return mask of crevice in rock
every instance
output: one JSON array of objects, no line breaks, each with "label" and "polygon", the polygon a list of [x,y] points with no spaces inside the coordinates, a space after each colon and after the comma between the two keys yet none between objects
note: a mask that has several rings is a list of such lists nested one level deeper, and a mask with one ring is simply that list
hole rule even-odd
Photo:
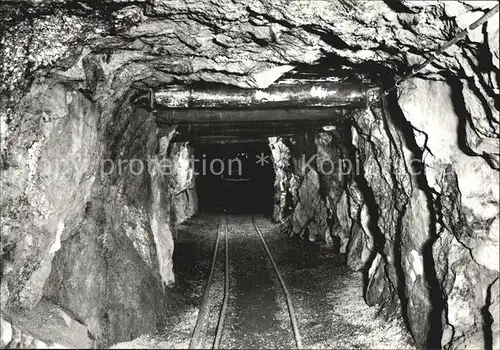
[{"label": "crevice in rock", "polygon": [[[442,193],[431,189],[434,196],[434,201],[436,216],[436,224],[438,225],[439,229],[436,234],[438,238],[448,230],[454,234],[457,240],[469,253],[472,257],[472,250],[463,243],[460,238],[460,234],[456,226],[450,227],[447,222],[454,222],[451,217],[445,218],[446,215],[453,215],[449,213],[447,214],[443,209],[445,200],[455,204],[454,210],[458,210],[460,200],[448,194],[459,193],[459,189],[457,187],[457,182],[456,175],[450,173],[451,171],[450,167],[448,167],[449,177],[453,178],[449,183],[451,188],[445,188]],[[448,327],[450,334],[449,338],[445,344],[442,339],[441,344],[442,348],[449,349],[452,342],[455,336],[455,326],[450,321],[448,316],[449,310],[446,281],[448,280],[448,273],[454,274],[452,270],[448,265],[448,261],[442,261],[441,271],[445,272],[441,278],[441,282],[440,287],[442,291],[443,303],[443,328]]]},{"label": "crevice in rock", "polygon": [[[406,245],[402,237],[404,232],[403,221],[406,214],[410,199],[396,175],[397,171],[395,162],[392,162],[390,174],[395,187],[393,190],[393,200],[395,204],[395,209],[397,213],[396,224],[394,234],[393,252],[394,263],[397,279],[397,283],[396,288],[400,303],[401,314],[404,322],[408,330],[414,339],[416,339],[412,331],[411,323],[408,312],[409,303],[409,299],[407,295],[407,280],[404,267],[402,250]],[[392,133],[389,126],[387,114],[384,110],[387,110],[386,99],[381,102],[381,119],[383,120],[386,133],[391,143],[391,153],[393,152],[404,161],[404,158],[398,149],[402,149],[401,145],[396,144],[395,136]],[[376,106],[371,109],[375,112]],[[405,163],[405,170],[407,170]]]},{"label": "crevice in rock", "polygon": [[289,29],[295,28],[295,26],[289,22],[285,20],[278,19],[270,15],[265,13],[261,13],[257,12],[254,10],[249,6],[247,6],[246,9],[249,14],[249,16],[257,18],[261,17],[271,23],[277,23]]},{"label": "crevice in rock", "polygon": [[493,286],[499,279],[498,276],[494,281],[489,284],[486,290],[485,305],[481,309],[481,313],[483,317],[483,323],[482,325],[484,341],[484,348],[487,350],[493,349],[493,342],[492,327],[494,320],[492,315],[489,310],[492,303],[492,299],[491,290]]},{"label": "crevice in rock", "polygon": [[400,301],[401,309],[401,314],[403,318],[405,324],[408,330],[414,339],[414,337],[408,313],[409,298],[408,300],[406,289],[406,278],[405,271],[403,265],[403,260],[402,247],[404,246],[402,238],[403,226],[403,218],[406,213],[407,203],[404,203],[401,208],[398,212],[398,216],[396,225],[394,245],[394,266],[396,271],[397,279],[397,288],[398,296]]},{"label": "crevice in rock", "polygon": [[[474,92],[477,97],[480,101],[483,108],[484,113],[486,114],[486,118],[492,131],[498,128],[494,125],[499,123],[494,119],[493,114],[493,108],[487,100],[483,94],[480,89],[476,84],[475,78],[467,78],[466,81],[470,90]],[[498,96],[493,96],[494,102],[496,105],[498,102]],[[492,136],[494,132],[490,132],[487,136]]]},{"label": "crevice in rock", "polygon": [[[467,76],[467,79],[472,88],[478,89],[480,88],[475,86],[474,82],[477,81],[487,96],[493,100],[494,108],[499,109],[498,94],[486,80],[484,75],[493,73],[497,75],[497,81],[500,70],[495,67],[491,64],[492,60],[492,55],[486,44],[481,46],[477,50],[479,54],[474,55],[471,48],[464,48],[464,58],[466,59],[470,66],[477,66],[479,71],[477,75],[473,76]],[[485,36],[485,42],[488,41],[486,33],[486,23],[483,27],[483,32]],[[491,107],[486,105],[484,110],[491,111]],[[484,97],[482,93],[475,95],[480,98]]]},{"label": "crevice in rock", "polygon": [[357,50],[361,47],[351,47],[337,35],[333,33],[326,32],[320,27],[311,23],[310,25],[303,25],[300,27],[308,32],[319,35],[320,38],[327,44],[337,49],[342,50],[347,50],[345,49],[353,50]]},{"label": "crevice in rock", "polygon": [[[373,249],[370,253],[363,269],[363,275],[364,285],[363,295],[366,296],[369,284],[369,270],[378,254],[380,254],[384,260],[384,262],[387,262],[387,258],[384,252],[385,238],[378,225],[380,217],[380,209],[377,203],[373,190],[369,185],[366,179],[363,167],[360,168],[360,173],[354,175],[354,180],[362,194],[364,199],[364,203],[367,207],[370,219],[369,220],[368,226],[374,242]],[[351,152],[351,158],[355,163],[357,155],[360,152],[358,148],[353,145],[349,145]],[[354,125],[356,128],[360,128],[358,126]]]}]

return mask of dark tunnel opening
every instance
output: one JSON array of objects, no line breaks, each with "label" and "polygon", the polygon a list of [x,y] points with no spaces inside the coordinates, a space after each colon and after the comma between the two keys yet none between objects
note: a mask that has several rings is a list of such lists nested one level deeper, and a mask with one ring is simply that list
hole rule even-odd
[{"label": "dark tunnel opening", "polygon": [[198,205],[200,213],[220,213],[224,212],[234,214],[254,213],[270,216],[272,212],[274,190],[273,185],[275,176],[273,170],[269,145],[263,140],[262,142],[227,144],[215,144],[195,145],[194,164],[196,176],[196,185],[199,201]]},{"label": "dark tunnel opening", "polygon": [[2,6],[2,68],[7,74],[0,87],[0,216],[0,348],[393,348],[500,348],[499,171],[500,167],[498,1],[439,0],[431,2],[407,1],[198,1],[76,1],[6,1]]}]

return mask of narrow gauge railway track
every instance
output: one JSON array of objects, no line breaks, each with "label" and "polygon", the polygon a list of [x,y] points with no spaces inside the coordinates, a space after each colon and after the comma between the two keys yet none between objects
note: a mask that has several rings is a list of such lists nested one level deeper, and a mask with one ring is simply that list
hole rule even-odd
[{"label": "narrow gauge railway track", "polygon": [[[218,227],[209,274],[205,288],[196,323],[190,343],[190,349],[200,349],[205,348],[205,342],[207,326],[210,311],[210,290],[213,283],[214,274],[219,248],[220,241],[222,235],[224,240],[224,251],[225,255],[224,268],[224,295],[220,306],[216,331],[212,345],[214,349],[220,348],[221,341],[223,334],[226,315],[230,294],[230,280],[228,238],[229,229],[228,228],[228,218],[225,216],[220,219]],[[292,303],[290,294],[285,282],[260,230],[252,216],[251,218],[253,226],[262,243],[282,288],[286,300],[287,308],[294,337],[297,349],[302,349],[302,342],[298,327],[297,318]]]}]

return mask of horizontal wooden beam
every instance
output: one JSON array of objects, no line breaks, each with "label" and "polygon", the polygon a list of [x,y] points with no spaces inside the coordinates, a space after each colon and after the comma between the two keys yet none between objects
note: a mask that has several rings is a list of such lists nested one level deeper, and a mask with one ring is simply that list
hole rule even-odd
[{"label": "horizontal wooden beam", "polygon": [[[200,141],[207,140],[237,140],[244,139],[267,140],[268,138],[267,136],[263,135],[249,135],[246,137],[237,136],[233,135],[205,135],[203,136],[199,136],[195,139]],[[283,134],[283,136],[292,136],[295,134]]]},{"label": "horizontal wooden beam", "polygon": [[174,123],[215,122],[249,122],[298,120],[343,119],[354,109],[365,107],[367,102],[371,100],[377,91],[373,84],[359,82],[355,83],[348,83],[321,81],[295,81],[289,82],[276,83],[265,89],[245,89],[221,85],[207,88],[172,85],[145,94],[141,93],[135,98],[133,103],[144,108],[156,111],[159,123],[170,124]]},{"label": "horizontal wooden beam", "polygon": [[231,122],[235,123],[242,122],[257,122],[280,121],[298,121],[302,120],[313,121],[323,121],[328,124],[334,121],[342,122],[348,116],[352,114],[354,110],[353,108],[283,108],[279,109],[239,109],[235,110],[217,109],[182,109],[156,110],[156,117],[159,124],[190,123],[200,122],[207,123]]},{"label": "horizontal wooden beam", "polygon": [[261,134],[265,135],[269,134],[278,133],[304,132],[311,129],[316,129],[314,128],[304,128],[294,127],[288,126],[290,127],[274,128],[234,128],[228,129],[222,128],[200,129],[190,130],[192,131],[178,132],[182,134],[201,135],[214,135],[218,134],[227,135],[234,135],[236,136],[246,134]]},{"label": "horizontal wooden beam", "polygon": [[[186,123],[181,123],[177,126],[176,130],[180,132],[199,130],[211,130],[215,129],[220,130],[237,128],[246,130],[251,129],[267,129],[296,128],[307,128],[328,125],[342,125],[345,120],[344,118],[335,119],[325,118],[326,119],[306,120],[308,119],[300,120],[290,120],[280,121],[268,120],[257,123],[251,121],[231,122],[233,121],[211,122],[198,122],[198,121]],[[157,120],[157,124],[160,128],[171,126],[171,123],[166,123],[158,117]]]}]

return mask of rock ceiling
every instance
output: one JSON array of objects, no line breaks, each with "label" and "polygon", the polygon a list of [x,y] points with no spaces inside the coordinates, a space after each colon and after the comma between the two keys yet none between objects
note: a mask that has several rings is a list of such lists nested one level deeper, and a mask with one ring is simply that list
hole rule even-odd
[{"label": "rock ceiling", "polygon": [[[5,21],[3,44],[7,47],[4,64],[6,79],[2,87],[12,92],[29,72],[49,70],[66,80],[84,80],[84,66],[94,66],[91,79],[111,79],[117,87],[124,82],[135,82],[138,87],[153,87],[174,82],[204,81],[229,84],[246,88],[264,88],[289,71],[301,65],[316,64],[326,60],[326,65],[337,69],[342,66],[363,65],[358,68],[368,73],[381,65],[403,73],[426,57],[460,30],[483,15],[485,11],[495,5],[497,1],[374,1],[328,0],[311,1],[299,0],[248,1],[232,0],[157,0],[153,1],[106,1],[97,6],[94,2],[28,1],[13,5],[3,5],[1,11]],[[487,23],[485,31],[477,30],[457,46],[451,48],[438,60],[424,70],[423,74],[432,75],[448,69],[457,74],[468,74],[474,55],[484,37],[498,35],[498,18]],[[498,71],[498,44],[487,48],[493,64]]]}]

